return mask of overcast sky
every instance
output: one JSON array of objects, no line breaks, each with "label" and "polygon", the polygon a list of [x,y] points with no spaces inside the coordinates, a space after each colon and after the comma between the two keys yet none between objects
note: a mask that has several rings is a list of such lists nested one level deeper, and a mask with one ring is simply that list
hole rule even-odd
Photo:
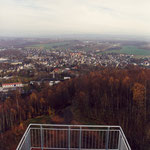
[{"label": "overcast sky", "polygon": [[119,34],[142,35],[150,35],[150,0],[0,0],[0,35],[39,35],[62,34]]}]

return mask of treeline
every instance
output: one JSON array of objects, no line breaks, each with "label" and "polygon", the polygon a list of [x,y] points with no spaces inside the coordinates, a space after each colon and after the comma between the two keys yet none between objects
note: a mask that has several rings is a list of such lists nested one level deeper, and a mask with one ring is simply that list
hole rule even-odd
[{"label": "treeline", "polygon": [[126,69],[115,69],[109,68],[96,72],[92,72],[88,74],[59,84],[51,88],[46,84],[39,93],[38,89],[34,91],[29,95],[24,97],[17,92],[14,93],[14,97],[7,99],[2,103],[0,105],[0,132],[3,133],[9,129],[13,128],[16,124],[20,124],[22,121],[42,115],[46,115],[50,114],[52,110],[60,110],[70,105],[80,112],[81,115],[92,120],[98,124],[113,125],[121,125],[127,137],[132,148],[136,150],[141,150],[148,149],[148,146],[150,138],[150,74],[150,70],[140,68],[130,67]]}]

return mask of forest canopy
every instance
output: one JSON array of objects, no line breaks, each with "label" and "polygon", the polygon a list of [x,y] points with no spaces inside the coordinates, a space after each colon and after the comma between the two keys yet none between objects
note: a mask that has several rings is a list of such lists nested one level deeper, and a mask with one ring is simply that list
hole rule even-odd
[{"label": "forest canopy", "polygon": [[[131,146],[132,149],[141,150],[147,149],[150,145],[149,141],[150,139],[150,74],[150,70],[134,67],[129,67],[125,69],[120,69],[104,68],[100,71],[95,71],[61,83],[52,87],[46,85],[39,91],[38,86],[30,95],[24,96],[20,95],[16,90],[13,97],[7,99],[0,104],[0,149],[4,148],[4,136],[7,132],[8,135],[13,132],[15,136],[18,133],[16,129],[14,133],[14,128],[19,124],[19,128],[21,128],[20,124],[29,119],[34,118],[38,116],[45,115],[51,115],[60,111],[69,106],[74,109],[74,115],[76,111],[84,118],[88,118],[90,123],[93,122],[94,124],[115,125],[120,125],[123,129]],[[82,123],[82,120],[76,120]],[[75,118],[71,118],[72,120]]]}]

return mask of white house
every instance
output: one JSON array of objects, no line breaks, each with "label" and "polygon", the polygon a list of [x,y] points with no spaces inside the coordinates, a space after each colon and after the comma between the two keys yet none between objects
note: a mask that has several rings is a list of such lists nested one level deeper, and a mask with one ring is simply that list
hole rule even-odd
[{"label": "white house", "polygon": [[2,84],[2,88],[10,88],[19,87],[23,87],[23,84],[19,82],[17,83],[10,83]]}]

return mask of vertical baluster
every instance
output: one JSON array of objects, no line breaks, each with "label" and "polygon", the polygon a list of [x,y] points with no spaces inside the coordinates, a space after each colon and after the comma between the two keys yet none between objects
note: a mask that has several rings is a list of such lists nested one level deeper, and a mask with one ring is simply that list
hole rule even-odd
[{"label": "vertical baluster", "polygon": [[44,139],[45,147],[47,147],[48,140],[47,135],[47,129],[45,129],[45,138]]},{"label": "vertical baluster", "polygon": [[41,150],[43,150],[43,137],[44,139],[43,134],[43,129],[41,125],[40,127],[41,139]]},{"label": "vertical baluster", "polygon": [[105,131],[102,131],[102,140],[101,145],[102,143],[102,149],[104,149],[104,135]]},{"label": "vertical baluster", "polygon": [[112,136],[111,135],[113,131],[109,131],[109,139],[108,144],[108,148],[112,149],[113,148],[112,145]]},{"label": "vertical baluster", "polygon": [[50,148],[52,148],[52,130],[50,130]]},{"label": "vertical baluster", "polygon": [[55,143],[54,135],[55,133],[53,129],[52,132],[53,133],[52,136],[53,141],[52,144],[53,149],[54,147],[54,141]]},{"label": "vertical baluster", "polygon": [[100,149],[100,145],[101,135],[101,131],[98,131],[98,149]]},{"label": "vertical baluster", "polygon": [[84,143],[85,141],[84,146],[85,150],[86,148],[86,144],[87,140],[86,135],[86,131],[83,132],[85,132],[84,136],[85,135],[84,139],[85,137],[85,140]]},{"label": "vertical baluster", "polygon": [[34,129],[35,139],[35,148],[37,145],[37,140],[36,129]]},{"label": "vertical baluster", "polygon": [[68,128],[68,149],[70,150],[70,125]]},{"label": "vertical baluster", "polygon": [[61,148],[60,143],[61,145],[61,130],[59,130],[58,134],[59,140],[58,138],[59,143],[58,141],[58,147]]},{"label": "vertical baluster", "polygon": [[33,129],[30,130],[31,134],[31,148],[33,145]]},{"label": "vertical baluster", "polygon": [[90,144],[91,138],[90,131],[88,131],[89,135],[89,141],[88,139],[89,147],[87,148],[90,148]]},{"label": "vertical baluster", "polygon": [[81,146],[82,142],[82,128],[80,126],[79,138],[79,150],[80,150],[82,145]]},{"label": "vertical baluster", "polygon": [[94,137],[95,141],[94,139],[95,145],[96,146],[94,146],[96,150],[97,146],[96,147],[97,142],[97,131],[95,131],[95,136]]},{"label": "vertical baluster", "polygon": [[111,135],[112,141],[112,148],[115,149],[114,142],[114,135],[115,131],[112,131],[112,137]]},{"label": "vertical baluster", "polygon": [[109,138],[109,134],[110,130],[109,132],[109,126],[106,132],[106,142],[105,140],[106,144],[105,142],[106,145],[105,146],[106,150],[108,150]]},{"label": "vertical baluster", "polygon": [[93,143],[93,131],[89,131],[91,132],[91,143],[90,148],[93,149],[93,145],[92,147]]},{"label": "vertical baluster", "polygon": [[122,139],[121,134],[119,130],[119,135],[118,146],[118,150],[121,150],[121,144],[122,140],[121,137]]},{"label": "vertical baluster", "polygon": [[63,129],[63,148],[65,148],[65,143],[64,145],[65,141],[65,131]]},{"label": "vertical baluster", "polygon": [[49,130],[47,130],[47,146],[49,149]]}]

